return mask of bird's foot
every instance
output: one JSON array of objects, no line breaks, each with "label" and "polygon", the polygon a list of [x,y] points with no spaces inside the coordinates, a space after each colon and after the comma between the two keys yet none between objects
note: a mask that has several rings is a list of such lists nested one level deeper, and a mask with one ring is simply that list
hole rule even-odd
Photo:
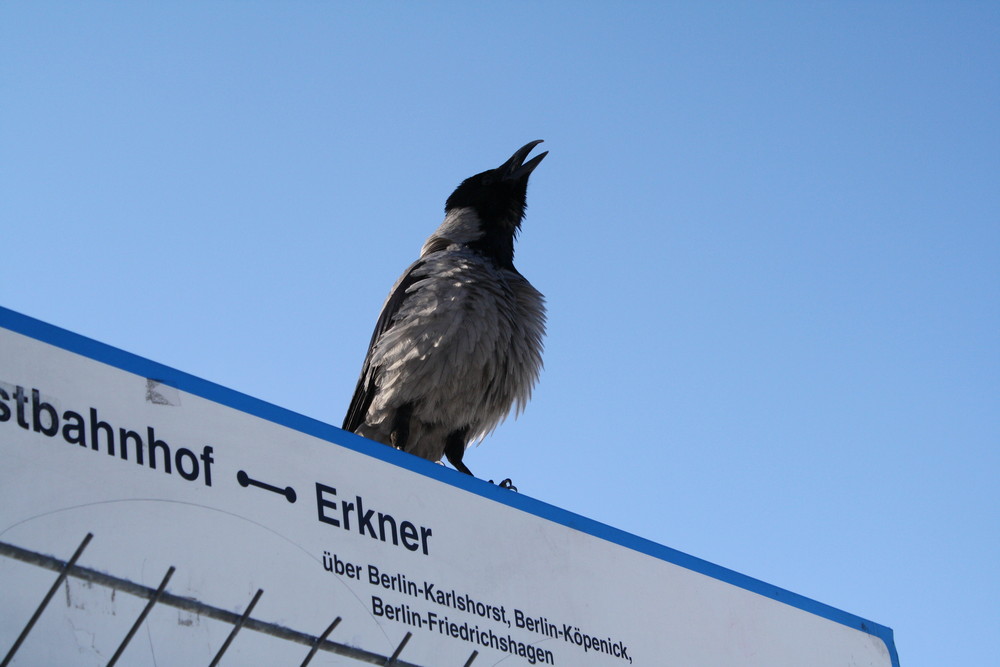
[{"label": "bird's foot", "polygon": [[[506,478],[499,483],[500,488],[502,488],[516,492],[518,491],[517,487],[515,486],[510,478]],[[489,480],[489,483],[494,484],[494,480]]]}]

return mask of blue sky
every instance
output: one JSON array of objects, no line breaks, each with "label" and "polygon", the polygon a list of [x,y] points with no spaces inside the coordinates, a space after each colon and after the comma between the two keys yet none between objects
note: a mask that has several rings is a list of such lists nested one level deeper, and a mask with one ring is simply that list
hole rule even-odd
[{"label": "blue sky", "polygon": [[546,368],[529,409],[465,457],[483,477],[511,477],[524,493],[892,627],[903,665],[991,664],[1000,623],[1000,102],[1000,6],[994,3],[540,3],[466,4],[214,2],[206,3],[7,2],[0,4],[0,304],[329,423],[342,421],[381,301],[441,218],[445,198],[464,177],[499,164],[528,140],[543,139],[550,154],[533,176],[515,263],[549,299]]}]

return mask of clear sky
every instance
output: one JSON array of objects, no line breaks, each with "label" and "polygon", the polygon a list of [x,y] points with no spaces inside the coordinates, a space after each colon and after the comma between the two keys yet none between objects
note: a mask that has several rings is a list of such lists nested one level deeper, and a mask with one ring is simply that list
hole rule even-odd
[{"label": "clear sky", "polygon": [[546,368],[528,410],[465,456],[482,477],[512,477],[523,493],[890,626],[905,667],[996,664],[1000,617],[1000,4],[993,2],[626,3],[6,2],[0,8],[0,304],[290,409],[340,425],[382,300],[441,218],[445,198],[463,178],[500,163],[530,139],[551,152],[531,178],[528,214],[517,249],[517,266],[548,298]]}]

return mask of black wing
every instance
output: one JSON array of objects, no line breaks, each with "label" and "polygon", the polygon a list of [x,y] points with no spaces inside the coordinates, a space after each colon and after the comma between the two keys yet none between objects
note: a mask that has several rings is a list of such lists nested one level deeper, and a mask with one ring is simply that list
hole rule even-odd
[{"label": "black wing", "polygon": [[423,261],[419,260],[410,266],[399,280],[383,307],[375,326],[357,385],[343,424],[342,429],[354,432],[362,424],[376,393],[375,379],[378,369],[371,366],[371,356],[373,348],[380,337],[394,325],[394,317],[408,296],[407,291],[420,279],[415,274],[423,265]]}]

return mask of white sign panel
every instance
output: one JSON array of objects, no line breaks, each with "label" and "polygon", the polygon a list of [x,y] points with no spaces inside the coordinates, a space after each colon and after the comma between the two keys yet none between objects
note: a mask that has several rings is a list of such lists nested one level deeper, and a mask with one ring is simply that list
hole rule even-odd
[{"label": "white sign panel", "polygon": [[29,318],[0,308],[0,650],[11,665],[195,664],[266,665],[555,665],[898,666],[890,629],[567,512]]}]

